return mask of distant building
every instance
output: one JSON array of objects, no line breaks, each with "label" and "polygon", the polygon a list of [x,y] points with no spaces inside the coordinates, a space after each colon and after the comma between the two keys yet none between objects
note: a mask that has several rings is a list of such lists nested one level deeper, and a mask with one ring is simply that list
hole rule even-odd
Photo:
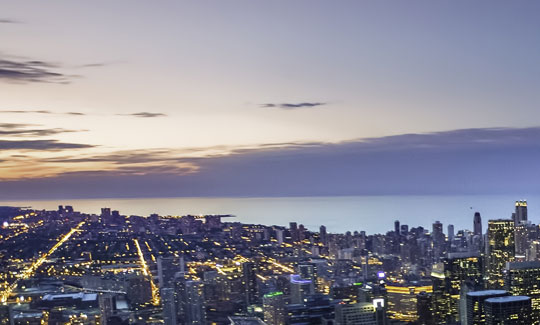
[{"label": "distant building", "polygon": [[292,242],[296,242],[299,241],[299,233],[298,226],[296,222],[291,222],[289,223],[290,231],[290,235]]},{"label": "distant building", "polygon": [[527,221],[528,220],[527,201],[525,200],[515,201],[515,212],[512,216],[514,221],[514,225],[516,226]]},{"label": "distant building", "polygon": [[473,225],[474,235],[477,235],[482,236],[482,223],[481,216],[479,212],[475,212],[473,221]]},{"label": "distant building", "polygon": [[439,262],[443,257],[446,251],[445,242],[445,236],[443,232],[443,225],[441,222],[437,221],[432,225],[433,255],[434,262]]},{"label": "distant building", "polygon": [[325,246],[327,246],[328,242],[327,235],[327,231],[325,226],[321,224],[319,234],[320,235],[320,239],[321,243]]},{"label": "distant building", "polygon": [[449,224],[447,228],[447,230],[448,234],[447,234],[449,242],[451,242],[453,241],[455,236],[454,229],[454,225],[450,224]]}]

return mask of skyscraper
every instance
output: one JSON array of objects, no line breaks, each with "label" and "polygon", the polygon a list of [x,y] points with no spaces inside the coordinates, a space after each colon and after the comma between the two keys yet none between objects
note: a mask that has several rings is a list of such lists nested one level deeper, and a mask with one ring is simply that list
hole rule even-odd
[{"label": "skyscraper", "polygon": [[328,242],[327,241],[327,231],[325,226],[323,225],[321,225],[320,228],[320,239],[321,243],[325,246],[327,246]]},{"label": "skyscraper", "polygon": [[184,321],[186,325],[202,325],[206,323],[205,306],[204,300],[203,285],[200,281],[189,280],[185,282],[185,287],[181,301],[183,308],[185,319]]},{"label": "skyscraper", "polygon": [[527,201],[525,200],[515,201],[515,212],[513,215],[514,222],[515,226],[527,221],[528,220],[527,205]]},{"label": "skyscraper", "polygon": [[298,226],[296,222],[290,222],[289,225],[290,231],[290,235],[292,242],[297,242],[299,239],[299,235]]},{"label": "skyscraper", "polygon": [[295,274],[290,276],[291,296],[291,304],[302,304],[307,296],[314,293],[313,290],[313,280],[302,279],[299,274]]},{"label": "skyscraper", "polygon": [[257,278],[256,274],[257,268],[256,264],[252,262],[247,262],[242,264],[242,269],[243,277],[242,281],[244,288],[246,303],[249,306],[258,303],[258,297]]},{"label": "skyscraper", "polygon": [[489,220],[488,225],[488,242],[487,267],[487,276],[488,280],[487,285],[489,289],[498,289],[503,288],[504,284],[503,271],[506,265],[506,262],[510,262],[514,260],[515,249],[514,232],[514,221],[507,219],[499,219],[497,220]]},{"label": "skyscraper", "polygon": [[482,236],[482,223],[481,216],[479,212],[475,212],[473,222],[474,235],[477,235]]},{"label": "skyscraper", "polygon": [[439,262],[443,257],[446,250],[445,243],[445,236],[443,232],[443,225],[441,222],[437,221],[432,225],[433,232],[432,230],[433,250],[433,254],[434,262]]},{"label": "skyscraper", "polygon": [[535,324],[540,323],[540,261],[534,261],[530,262],[510,262],[506,264],[505,285],[506,290],[513,295],[520,295],[529,296],[531,299],[531,306],[532,310],[531,317],[531,321]]},{"label": "skyscraper", "polygon": [[161,291],[162,304],[163,308],[163,319],[165,325],[177,325],[176,313],[175,292],[173,288],[163,288]]},{"label": "skyscraper", "polygon": [[423,325],[434,325],[433,314],[432,295],[424,291],[417,294],[417,312],[418,318],[417,323]]},{"label": "skyscraper", "polygon": [[453,240],[455,235],[454,230],[454,225],[450,224],[449,224],[447,228],[448,232],[448,239],[451,243]]},{"label": "skyscraper", "polygon": [[263,295],[263,304],[264,322],[269,325],[280,325],[285,323],[286,316],[285,311],[285,301],[283,292],[278,291]]},{"label": "skyscraper", "polygon": [[185,265],[183,256],[178,257],[176,256],[169,256],[165,257],[160,255],[157,259],[158,280],[159,288],[172,287],[174,280],[175,274],[179,272],[183,273],[184,271]]},{"label": "skyscraper", "polygon": [[436,264],[433,269],[432,274],[433,291],[432,295],[433,303],[434,320],[436,324],[449,323],[456,323],[459,321],[460,309],[460,298],[465,296],[468,291],[478,290],[483,288],[482,260],[480,256],[469,253],[450,253],[448,257],[444,259],[442,263]]}]

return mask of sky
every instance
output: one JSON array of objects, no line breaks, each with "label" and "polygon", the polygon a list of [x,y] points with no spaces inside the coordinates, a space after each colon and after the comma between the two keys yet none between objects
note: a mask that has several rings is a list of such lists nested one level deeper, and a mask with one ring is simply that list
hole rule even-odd
[{"label": "sky", "polygon": [[540,37],[540,3],[535,1],[294,1],[66,1],[0,1],[0,195],[8,199],[90,197],[227,196],[291,196],[298,195],[527,193],[540,191],[533,177],[539,175],[540,121]]}]

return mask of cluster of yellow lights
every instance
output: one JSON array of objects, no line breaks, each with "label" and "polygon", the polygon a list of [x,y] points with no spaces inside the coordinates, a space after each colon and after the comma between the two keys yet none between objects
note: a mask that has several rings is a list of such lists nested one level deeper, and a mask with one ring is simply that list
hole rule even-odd
[{"label": "cluster of yellow lights", "polygon": [[280,268],[285,271],[290,273],[294,273],[295,271],[295,270],[291,268],[277,262],[276,260],[269,258],[268,261],[269,262],[274,265]]},{"label": "cluster of yellow lights", "polygon": [[152,304],[155,305],[160,305],[159,289],[155,284],[153,280],[153,278],[148,266],[144,258],[138,239],[133,239],[134,243],[136,247],[139,257],[139,261],[144,275],[149,277],[151,287],[152,295]]},{"label": "cluster of yellow lights", "polygon": [[0,294],[0,300],[2,303],[6,302],[10,295],[17,286],[20,279],[27,279],[31,277],[34,273],[47,259],[51,255],[62,245],[76,232],[84,225],[84,221],[73,228],[58,241],[49,251],[45,253],[35,261],[27,268],[22,272],[17,280],[9,286],[7,287],[5,291]]}]

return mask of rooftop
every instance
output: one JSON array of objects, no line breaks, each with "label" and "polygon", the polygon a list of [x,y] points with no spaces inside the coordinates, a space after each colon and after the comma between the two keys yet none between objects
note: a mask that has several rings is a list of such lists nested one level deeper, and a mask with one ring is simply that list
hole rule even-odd
[{"label": "rooftop", "polygon": [[483,296],[487,296],[498,295],[507,294],[507,291],[503,290],[483,290],[481,291],[475,291],[467,293],[468,296],[479,297]]},{"label": "rooftop", "polygon": [[531,299],[530,297],[526,296],[506,296],[502,297],[497,297],[486,299],[485,303],[486,302],[489,303],[493,303],[497,304],[513,302],[521,302],[526,301]]}]

